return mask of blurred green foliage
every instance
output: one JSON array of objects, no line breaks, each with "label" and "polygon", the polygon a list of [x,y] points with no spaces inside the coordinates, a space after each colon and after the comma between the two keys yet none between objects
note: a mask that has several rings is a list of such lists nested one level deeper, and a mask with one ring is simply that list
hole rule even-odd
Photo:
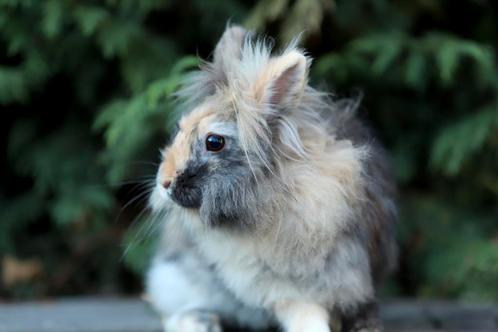
[{"label": "blurred green foliage", "polygon": [[141,285],[136,276],[146,265],[146,244],[132,246],[122,265],[123,243],[135,243],[133,234],[124,235],[133,219],[142,224],[141,210],[158,160],[158,150],[166,141],[177,114],[171,96],[186,73],[198,64],[197,55],[207,58],[229,19],[275,37],[280,47],[301,32],[301,43],[313,58],[312,81],[343,97],[355,96],[362,90],[363,100],[360,115],[373,125],[392,156],[400,188],[400,267],[390,287],[396,294],[498,300],[498,127],[497,4],[490,0],[417,0],[413,1],[359,0],[262,0],[258,1],[146,0],[65,1],[61,0],[0,0],[0,104],[2,108],[2,187],[0,193],[0,254],[18,259],[33,258],[42,263],[43,271],[37,278],[0,290],[0,295],[11,297],[43,296],[78,293],[137,291]]}]

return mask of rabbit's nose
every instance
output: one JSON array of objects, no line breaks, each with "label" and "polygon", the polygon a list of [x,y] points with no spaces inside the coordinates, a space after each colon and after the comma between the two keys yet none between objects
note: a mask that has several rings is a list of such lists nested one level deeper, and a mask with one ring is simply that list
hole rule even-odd
[{"label": "rabbit's nose", "polygon": [[165,189],[168,189],[170,187],[171,183],[171,181],[169,180],[164,180],[162,184]]}]

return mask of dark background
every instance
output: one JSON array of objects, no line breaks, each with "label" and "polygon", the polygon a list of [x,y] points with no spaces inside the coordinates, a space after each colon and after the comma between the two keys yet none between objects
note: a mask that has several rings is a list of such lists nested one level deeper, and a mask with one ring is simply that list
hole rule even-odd
[{"label": "dark background", "polygon": [[0,94],[1,120],[0,261],[1,278],[0,299],[28,299],[80,294],[109,294],[141,292],[140,273],[144,270],[154,231],[147,229],[145,203],[159,158],[158,150],[166,142],[176,108],[171,97],[185,73],[197,65],[197,56],[208,58],[228,20],[276,37],[278,47],[302,32],[302,44],[313,58],[312,83],[334,92],[339,97],[364,96],[359,114],[372,125],[391,154],[400,189],[399,239],[401,252],[399,269],[383,292],[393,296],[441,297],[483,301],[498,300],[498,133],[497,1],[488,0],[409,0],[401,1],[367,0],[330,1],[322,0],[223,1],[187,0],[107,0],[103,1],[53,0],[0,0]]}]

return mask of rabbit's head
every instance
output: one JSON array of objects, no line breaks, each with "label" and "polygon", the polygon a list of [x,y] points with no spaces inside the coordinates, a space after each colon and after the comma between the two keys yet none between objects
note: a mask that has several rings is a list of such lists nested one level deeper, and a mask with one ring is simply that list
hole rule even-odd
[{"label": "rabbit's head", "polygon": [[157,175],[157,185],[151,201],[153,208],[161,209],[168,205],[199,211],[203,222],[213,225],[247,226],[257,220],[259,211],[271,204],[276,193],[285,191],[282,179],[278,179],[280,160],[287,158],[293,159],[305,158],[306,151],[301,141],[301,128],[287,115],[297,112],[307,89],[308,58],[293,45],[273,56],[267,42],[253,38],[241,27],[228,27],[215,49],[212,61],[205,63],[199,71],[194,73],[179,94],[187,100],[190,107],[180,120],[177,133],[172,142],[163,152],[163,159]]}]

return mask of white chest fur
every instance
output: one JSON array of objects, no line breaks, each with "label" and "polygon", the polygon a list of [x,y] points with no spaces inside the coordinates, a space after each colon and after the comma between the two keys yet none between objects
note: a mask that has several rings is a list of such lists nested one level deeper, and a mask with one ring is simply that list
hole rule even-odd
[{"label": "white chest fur", "polygon": [[196,233],[195,241],[200,255],[216,267],[216,271],[225,284],[240,300],[248,305],[269,308],[279,301],[293,299],[317,303],[331,309],[337,306],[346,307],[358,301],[365,301],[373,296],[373,287],[370,275],[367,254],[360,244],[345,238],[334,238],[329,234],[317,239],[314,246],[307,246],[301,243],[286,246],[285,238],[276,239],[271,236],[262,236],[257,239],[251,236],[239,235],[219,230],[206,229]]},{"label": "white chest fur", "polygon": [[210,262],[216,265],[216,269],[228,287],[244,302],[250,305],[269,307],[276,301],[285,298],[303,298],[303,295],[285,272],[279,269],[276,257],[270,258],[269,246],[263,245],[252,240],[248,240],[240,236],[229,236],[225,233],[213,231],[209,231],[201,236],[198,240],[199,250]]}]

